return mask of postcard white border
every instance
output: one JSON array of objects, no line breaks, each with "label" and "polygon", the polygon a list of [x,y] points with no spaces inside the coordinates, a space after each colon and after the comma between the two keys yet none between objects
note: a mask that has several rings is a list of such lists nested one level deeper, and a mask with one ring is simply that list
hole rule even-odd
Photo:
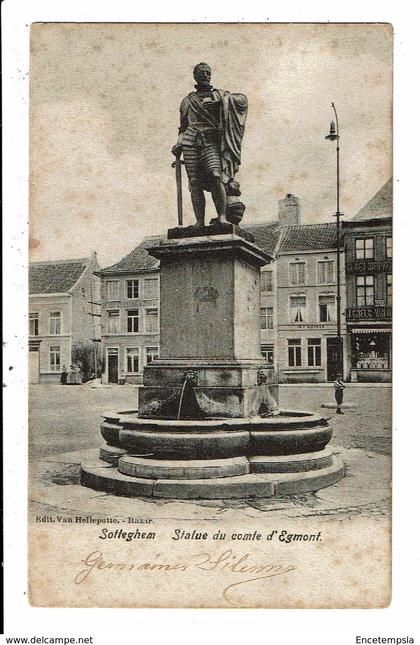
[{"label": "postcard white border", "polygon": [[[7,0],[3,5],[4,177],[4,342],[5,421],[4,426],[6,635],[93,635],[95,643],[127,642],[188,643],[213,644],[215,640],[253,643],[265,638],[271,642],[334,645],[355,642],[355,635],[420,637],[418,614],[419,539],[417,535],[419,427],[416,411],[419,353],[416,335],[418,304],[416,283],[419,231],[418,196],[418,70],[415,61],[420,59],[418,29],[415,11],[402,3],[366,2],[339,3],[330,1],[281,3],[263,2],[251,9],[242,2],[213,1],[198,14],[195,3],[152,4],[147,7],[135,1],[104,2],[91,0],[75,0],[71,2]],[[183,610],[36,609],[28,606],[26,594],[27,574],[27,497],[26,314],[28,118],[28,99],[29,25],[36,21],[120,22],[265,21],[274,22],[391,22],[395,31],[395,103],[394,107],[395,255],[394,422],[393,600],[390,608],[382,610]]]}]

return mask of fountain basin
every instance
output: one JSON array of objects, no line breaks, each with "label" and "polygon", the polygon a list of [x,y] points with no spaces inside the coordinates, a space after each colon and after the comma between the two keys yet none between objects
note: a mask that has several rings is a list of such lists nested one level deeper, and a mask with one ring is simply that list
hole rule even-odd
[{"label": "fountain basin", "polygon": [[262,455],[286,455],[320,451],[329,443],[333,432],[326,418],[306,412],[282,412],[271,416],[242,419],[228,419],[224,418],[195,420],[170,420],[139,418],[128,412],[106,413],[101,428],[102,435],[109,445],[124,449],[129,453],[142,454],[158,459],[215,459]]},{"label": "fountain basin", "polygon": [[101,449],[99,463],[82,466],[81,475],[82,484],[102,491],[125,496],[150,496],[178,499],[215,499],[268,497],[317,490],[340,480],[344,474],[343,463],[326,447],[332,436],[332,430],[326,418],[304,411],[278,411],[270,415],[246,418],[166,419],[140,418],[132,410],[104,412],[100,431],[107,443]]},{"label": "fountain basin", "polygon": [[146,454],[159,459],[217,459],[227,457],[237,457],[247,454],[250,441],[250,433],[245,431],[214,431],[200,432],[196,431],[189,433],[178,431],[169,432],[165,431],[151,431],[123,429],[120,432],[120,446],[131,452],[139,454]]}]

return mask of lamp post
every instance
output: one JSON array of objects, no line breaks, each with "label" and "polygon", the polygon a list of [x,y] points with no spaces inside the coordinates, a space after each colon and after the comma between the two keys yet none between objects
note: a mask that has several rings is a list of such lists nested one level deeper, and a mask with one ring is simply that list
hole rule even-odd
[{"label": "lamp post", "polygon": [[336,227],[337,279],[336,311],[337,333],[337,345],[338,355],[337,368],[339,373],[343,376],[343,352],[341,330],[341,299],[340,270],[341,259],[340,254],[340,240],[341,236],[340,217],[342,214],[340,211],[340,152],[339,142],[340,138],[339,131],[339,126],[337,112],[334,103],[331,104],[334,111],[335,120],[331,121],[330,126],[330,132],[325,138],[331,141],[336,141],[336,211],[335,215],[336,219]]}]

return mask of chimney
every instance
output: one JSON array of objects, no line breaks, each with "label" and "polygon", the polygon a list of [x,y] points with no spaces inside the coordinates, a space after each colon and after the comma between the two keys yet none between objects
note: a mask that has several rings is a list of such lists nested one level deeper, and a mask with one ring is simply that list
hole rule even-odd
[{"label": "chimney", "polygon": [[292,194],[287,194],[284,199],[278,201],[278,214],[280,226],[300,225],[301,221],[300,214],[300,204],[299,199]]}]

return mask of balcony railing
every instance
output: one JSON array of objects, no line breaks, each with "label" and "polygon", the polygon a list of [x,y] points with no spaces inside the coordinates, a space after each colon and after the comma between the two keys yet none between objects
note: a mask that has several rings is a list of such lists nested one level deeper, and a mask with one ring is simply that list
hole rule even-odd
[{"label": "balcony railing", "polygon": [[385,306],[369,306],[350,308],[346,308],[346,321],[350,322],[350,321],[354,322],[371,320],[390,321],[392,320],[392,306],[387,305]]}]

